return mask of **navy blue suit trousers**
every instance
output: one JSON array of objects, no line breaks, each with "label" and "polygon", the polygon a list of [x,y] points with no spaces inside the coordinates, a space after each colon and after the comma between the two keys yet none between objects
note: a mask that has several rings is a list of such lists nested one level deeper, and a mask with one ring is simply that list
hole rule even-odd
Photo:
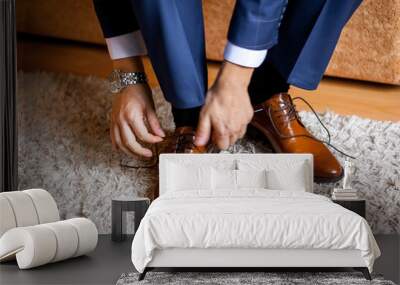
[{"label": "navy blue suit trousers", "polygon": [[[305,89],[316,89],[328,64],[343,28],[362,0],[237,0],[228,32],[228,41],[240,47],[255,50],[268,49],[268,54],[263,64],[255,70],[256,79],[263,78],[263,65],[272,64],[289,84]],[[140,29],[142,33],[151,61],[166,99],[176,108],[190,108],[203,105],[207,88],[207,68],[205,54],[205,40],[201,0],[93,0],[100,23],[105,37],[112,37]],[[264,78],[260,84],[268,84],[268,78]]]}]

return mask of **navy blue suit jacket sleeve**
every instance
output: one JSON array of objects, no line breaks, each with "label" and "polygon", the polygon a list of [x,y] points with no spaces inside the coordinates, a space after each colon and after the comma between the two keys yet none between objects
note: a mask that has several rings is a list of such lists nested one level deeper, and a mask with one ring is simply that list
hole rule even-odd
[{"label": "navy blue suit jacket sleeve", "polygon": [[93,0],[94,5],[96,13],[98,18],[105,38],[113,37],[133,32],[139,30],[139,26],[130,1],[128,0]]}]

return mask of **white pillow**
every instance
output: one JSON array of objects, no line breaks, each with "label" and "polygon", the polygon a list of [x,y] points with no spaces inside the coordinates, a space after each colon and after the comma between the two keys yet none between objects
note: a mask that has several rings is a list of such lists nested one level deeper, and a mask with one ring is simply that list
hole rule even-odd
[{"label": "white pillow", "polygon": [[267,188],[273,190],[305,191],[308,187],[309,183],[308,178],[310,170],[306,162],[307,161],[285,160],[266,161],[254,160],[238,160],[238,170],[256,171],[261,169],[265,169],[266,171]]},{"label": "white pillow", "polygon": [[263,170],[236,170],[236,177],[237,187],[240,188],[266,188],[268,187],[267,180],[267,172],[264,168]]},{"label": "white pillow", "polygon": [[290,165],[291,166],[283,170],[279,169],[268,169],[267,174],[268,188],[275,190],[302,191],[306,191],[307,187],[307,166],[305,162],[299,163],[294,163]]},{"label": "white pillow", "polygon": [[228,169],[222,169],[212,168],[212,188],[215,190],[221,189],[230,190],[234,190],[237,188],[236,185],[236,170]]},{"label": "white pillow", "polygon": [[169,162],[167,166],[168,167],[167,172],[167,187],[168,191],[181,191],[197,189],[211,189],[212,186],[211,181],[211,167],[203,166],[184,165],[171,162]]}]

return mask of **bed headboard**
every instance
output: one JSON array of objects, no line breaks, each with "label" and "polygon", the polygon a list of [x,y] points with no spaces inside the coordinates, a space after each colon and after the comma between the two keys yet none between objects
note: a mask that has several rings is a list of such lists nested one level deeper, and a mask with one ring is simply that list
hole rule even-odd
[{"label": "bed headboard", "polygon": [[252,165],[260,165],[260,167],[266,167],[273,168],[275,164],[280,166],[280,171],[285,170],[281,167],[289,166],[294,163],[299,163],[304,162],[306,166],[304,174],[307,182],[306,192],[313,192],[313,158],[312,154],[246,154],[240,153],[242,154],[161,154],[159,161],[159,194],[162,195],[168,190],[166,186],[168,162],[174,162],[182,165],[193,166],[198,166],[203,165],[212,166],[218,168],[226,168],[237,169],[238,161],[243,162],[251,162]]}]

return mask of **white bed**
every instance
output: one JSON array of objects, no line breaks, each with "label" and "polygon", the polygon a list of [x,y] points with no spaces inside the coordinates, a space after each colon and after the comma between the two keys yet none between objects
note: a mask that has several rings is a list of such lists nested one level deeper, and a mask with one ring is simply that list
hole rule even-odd
[{"label": "white bed", "polygon": [[[290,154],[162,154],[160,158],[160,196],[151,205],[135,234],[132,246],[132,261],[137,270],[142,273],[140,280],[148,270],[157,267],[235,267],[239,269],[249,267],[354,267],[362,270],[366,278],[370,278],[374,260],[381,254],[366,220],[358,215],[334,203],[327,198],[312,193],[313,178],[312,173],[312,156],[307,154],[296,155]],[[263,187],[260,183],[267,183]]]}]

